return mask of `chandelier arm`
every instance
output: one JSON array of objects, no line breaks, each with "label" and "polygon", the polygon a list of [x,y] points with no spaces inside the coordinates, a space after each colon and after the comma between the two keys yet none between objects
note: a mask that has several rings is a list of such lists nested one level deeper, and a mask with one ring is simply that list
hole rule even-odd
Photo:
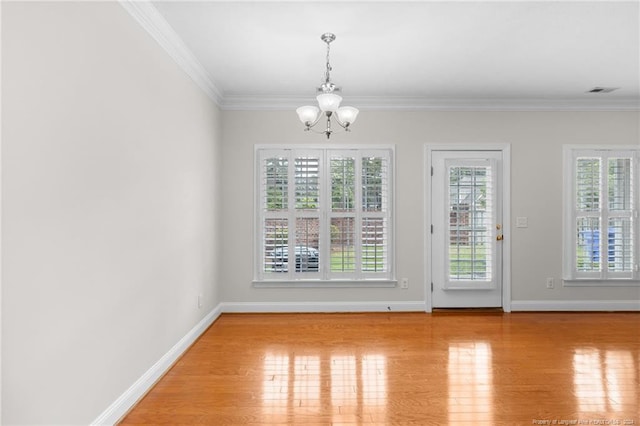
[{"label": "chandelier arm", "polygon": [[325,113],[321,112],[318,116],[313,123],[310,123],[306,124],[307,129],[311,129],[313,127],[317,124],[318,124],[322,117],[323,118],[325,115]]},{"label": "chandelier arm", "polygon": [[337,124],[338,124],[343,128],[348,131],[350,131],[351,130],[347,128],[350,126],[350,123],[342,123],[339,118],[338,114],[334,114],[335,119]]},{"label": "chandelier arm", "polygon": [[[319,114],[318,118],[312,123],[308,123],[305,130],[320,134],[325,134],[328,138],[330,134],[335,133],[335,132],[331,127],[331,117],[335,118],[335,122],[343,129],[348,132],[352,131],[349,127],[351,123],[344,123],[339,119],[338,115],[328,111],[327,112]],[[327,126],[325,130],[319,131],[312,128],[318,124],[323,117],[326,117],[326,122]]]},{"label": "chandelier arm", "polygon": [[[330,135],[335,134],[337,134],[345,132],[351,132],[351,128],[344,128],[346,129],[335,130],[331,129],[329,132]],[[327,135],[327,131],[325,130],[320,131],[312,128],[307,128],[309,129],[305,129],[305,131],[309,131],[313,133]]]},{"label": "chandelier arm", "polygon": [[[305,129],[307,130],[317,134],[325,134],[326,136],[327,131],[325,130],[321,130],[323,131],[316,130],[312,128],[308,128],[310,129]],[[331,133],[334,133],[332,130]]]}]

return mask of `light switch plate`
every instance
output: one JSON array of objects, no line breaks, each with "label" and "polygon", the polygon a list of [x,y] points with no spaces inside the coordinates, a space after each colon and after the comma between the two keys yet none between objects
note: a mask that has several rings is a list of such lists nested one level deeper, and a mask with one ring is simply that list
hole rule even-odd
[{"label": "light switch plate", "polygon": [[528,226],[528,217],[517,217],[516,220],[516,227],[519,228],[527,228]]}]

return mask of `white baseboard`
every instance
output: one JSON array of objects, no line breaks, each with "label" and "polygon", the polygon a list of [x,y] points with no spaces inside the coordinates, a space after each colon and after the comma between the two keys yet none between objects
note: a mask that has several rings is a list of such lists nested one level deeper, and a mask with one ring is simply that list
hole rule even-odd
[{"label": "white baseboard", "polygon": [[222,307],[222,312],[235,313],[321,313],[354,312],[422,312],[426,312],[426,305],[424,301],[398,301],[394,302],[225,302],[221,303]]},{"label": "white baseboard", "polygon": [[139,401],[170,368],[175,362],[222,313],[221,305],[219,304],[194,327],[130,387],[99,416],[90,424],[95,425],[114,425]]},{"label": "white baseboard", "polygon": [[581,301],[577,300],[567,301],[532,300],[520,301],[515,300],[511,302],[511,310],[514,311],[640,311],[640,300],[616,300],[594,301]]}]

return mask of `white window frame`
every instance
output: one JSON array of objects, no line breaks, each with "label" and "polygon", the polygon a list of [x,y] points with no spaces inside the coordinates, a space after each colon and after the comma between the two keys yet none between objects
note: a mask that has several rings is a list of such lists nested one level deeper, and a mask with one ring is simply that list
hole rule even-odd
[{"label": "white window frame", "polygon": [[[309,145],[255,145],[254,150],[254,215],[254,251],[253,264],[254,274],[253,285],[258,287],[393,287],[397,285],[395,274],[395,147],[391,145],[368,145],[356,146],[330,145],[321,146]],[[294,268],[277,274],[264,272],[264,219],[271,214],[263,208],[262,162],[267,158],[277,155],[287,155],[290,163],[297,157],[305,154],[319,154],[320,173],[319,188],[319,212],[310,215],[319,217],[320,221],[319,247],[321,264],[318,272],[294,272]],[[330,259],[331,232],[331,218],[344,216],[344,214],[331,212],[331,186],[330,159],[332,155],[355,157],[358,165],[358,159],[368,156],[384,157],[388,162],[386,208],[384,213],[376,212],[370,213],[362,211],[361,176],[361,167],[356,166],[355,185],[355,202],[354,215],[357,226],[363,216],[378,217],[385,218],[387,225],[387,237],[386,246],[387,266],[384,272],[367,272],[360,270],[360,251],[361,237],[356,239],[356,272],[331,272],[326,259]],[[287,218],[291,225],[301,214],[290,203],[287,212],[280,215]],[[289,201],[294,191],[291,167],[289,167]],[[293,238],[288,238],[289,252],[294,249],[295,243]],[[356,227],[356,235],[362,234]]]},{"label": "white window frame", "polygon": [[[637,268],[640,261],[640,230],[638,212],[640,200],[640,184],[638,184],[640,148],[631,146],[563,145],[563,152],[563,257],[563,278],[565,286],[640,286],[640,273]],[[606,267],[607,239],[600,238],[600,255],[605,257],[600,271],[588,272],[578,271],[576,265],[576,257],[577,239],[576,232],[578,212],[576,206],[576,161],[578,157],[588,157],[599,158],[604,168],[608,159],[617,156],[632,157],[632,209],[630,213],[632,220],[633,267],[631,272],[609,272]],[[593,215],[599,218],[602,228],[609,220],[608,198],[600,196],[601,204],[599,212]],[[607,183],[601,178],[600,194],[604,193]]]}]

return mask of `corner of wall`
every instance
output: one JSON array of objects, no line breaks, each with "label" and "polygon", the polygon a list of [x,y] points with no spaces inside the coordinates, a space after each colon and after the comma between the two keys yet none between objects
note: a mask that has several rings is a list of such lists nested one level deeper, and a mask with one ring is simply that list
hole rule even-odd
[{"label": "corner of wall", "polygon": [[95,420],[91,422],[91,425],[114,425],[124,417],[135,405],[157,382],[206,330],[212,325],[222,312],[222,305],[220,303],[167,352],[103,412]]}]

